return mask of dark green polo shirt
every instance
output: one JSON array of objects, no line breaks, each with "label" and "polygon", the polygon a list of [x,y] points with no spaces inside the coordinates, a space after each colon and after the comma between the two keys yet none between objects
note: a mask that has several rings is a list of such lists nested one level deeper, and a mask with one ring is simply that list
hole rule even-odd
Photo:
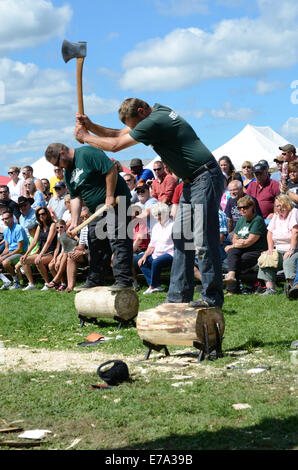
[{"label": "dark green polo shirt", "polygon": [[186,178],[192,175],[194,171],[214,158],[212,154],[201,141],[191,126],[180,116],[170,108],[159,104],[155,104],[152,111],[149,116],[137,124],[135,128],[131,130],[130,134],[133,139],[146,145],[152,145],[153,149],[178,177]]},{"label": "dark green polo shirt", "polygon": [[260,237],[255,244],[252,245],[247,249],[252,250],[260,250],[264,251],[267,250],[267,230],[266,226],[262,217],[257,214],[251,221],[247,222],[244,216],[241,217],[236,224],[234,231],[238,236],[239,238],[243,239],[247,239],[250,234],[260,235]]},{"label": "dark green polo shirt", "polygon": [[[75,149],[74,158],[74,166],[72,170],[64,172],[65,181],[72,199],[80,196],[89,210],[93,213],[98,205],[105,203],[106,195],[106,176],[114,164],[103,151],[89,146],[84,146]],[[118,178],[115,190],[115,196],[126,196],[128,204],[130,203],[131,194],[126,183],[122,177],[118,174]]]}]

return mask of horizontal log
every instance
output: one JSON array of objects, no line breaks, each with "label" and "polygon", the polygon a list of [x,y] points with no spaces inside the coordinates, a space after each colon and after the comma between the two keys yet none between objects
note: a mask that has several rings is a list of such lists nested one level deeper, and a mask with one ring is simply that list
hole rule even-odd
[{"label": "horizontal log", "polygon": [[152,344],[159,345],[193,346],[194,341],[204,344],[204,324],[208,333],[208,342],[211,347],[216,344],[216,335],[215,324],[219,324],[220,334],[221,338],[224,332],[225,324],[221,309],[217,307],[203,308],[194,308],[185,303],[170,303],[168,304],[162,304],[154,308],[139,312],[137,319],[137,330],[140,338]]},{"label": "horizontal log", "polygon": [[116,317],[126,321],[130,320],[138,314],[139,300],[136,292],[132,289],[125,289],[118,291],[113,291],[104,286],[100,286],[80,291],[75,297],[75,307],[80,315],[84,317],[95,318],[112,318]]}]

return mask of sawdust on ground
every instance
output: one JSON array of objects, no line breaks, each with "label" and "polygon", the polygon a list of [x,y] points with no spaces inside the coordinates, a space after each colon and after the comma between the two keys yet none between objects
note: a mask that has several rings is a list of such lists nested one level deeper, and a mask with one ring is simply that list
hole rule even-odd
[{"label": "sawdust on ground", "polygon": [[[192,354],[187,355],[184,349],[180,356],[178,351],[173,355],[169,356],[165,356],[158,353],[152,352],[149,360],[144,361],[144,354],[137,356],[127,356],[119,354],[115,355],[104,354],[97,350],[90,350],[86,352],[67,350],[54,351],[45,349],[37,349],[25,347],[6,347],[0,351],[0,372],[37,371],[53,372],[74,371],[79,371],[82,373],[94,373],[100,364],[108,360],[113,359],[123,360],[132,367],[144,369],[155,364],[159,366],[154,370],[157,372],[165,371],[169,372],[176,368],[181,371],[195,366],[196,371],[198,364],[197,356]],[[204,375],[210,373],[212,376],[212,369],[204,365]]]}]

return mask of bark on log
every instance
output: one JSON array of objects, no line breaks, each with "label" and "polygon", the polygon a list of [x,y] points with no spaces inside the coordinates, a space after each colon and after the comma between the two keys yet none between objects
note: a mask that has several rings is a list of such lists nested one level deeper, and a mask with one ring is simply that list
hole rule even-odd
[{"label": "bark on log", "polygon": [[140,338],[152,344],[161,345],[192,346],[194,341],[204,344],[204,325],[207,326],[209,346],[213,347],[216,343],[216,335],[215,324],[219,323],[220,337],[222,338],[225,326],[224,318],[220,307],[202,308],[194,308],[185,303],[170,303],[160,305],[154,308],[143,311],[138,313],[137,322],[137,330]]},{"label": "bark on log", "polygon": [[132,289],[125,289],[118,291],[112,291],[107,287],[95,287],[93,288],[87,289],[80,292],[75,296],[75,306],[79,314],[84,317],[93,318],[112,318],[117,317],[123,320],[128,321],[137,315],[138,311],[139,301],[136,292]]}]

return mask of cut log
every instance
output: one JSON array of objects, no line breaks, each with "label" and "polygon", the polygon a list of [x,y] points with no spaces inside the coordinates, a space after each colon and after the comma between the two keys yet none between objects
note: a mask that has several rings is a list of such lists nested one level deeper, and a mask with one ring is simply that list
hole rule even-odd
[{"label": "cut log", "polygon": [[137,294],[133,289],[123,289],[119,291],[113,291],[106,287],[96,287],[88,289],[79,292],[75,297],[75,306],[80,316],[91,318],[114,318],[121,319],[125,321],[128,321],[135,317],[138,313],[139,301]]},{"label": "cut log", "polygon": [[204,326],[208,334],[208,341],[210,348],[216,344],[216,332],[215,325],[218,324],[220,336],[222,338],[225,326],[224,318],[220,307],[200,308],[194,308],[185,303],[170,303],[168,304],[162,304],[154,308],[143,311],[138,313],[137,322],[137,330],[141,339],[152,344],[159,345],[193,346],[193,342],[205,343],[204,339]]}]

